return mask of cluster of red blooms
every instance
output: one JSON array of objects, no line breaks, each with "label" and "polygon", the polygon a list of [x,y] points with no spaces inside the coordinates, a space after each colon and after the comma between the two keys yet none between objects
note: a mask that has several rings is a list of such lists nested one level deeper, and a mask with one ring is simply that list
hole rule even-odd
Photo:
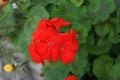
[{"label": "cluster of red blooms", "polygon": [[78,48],[78,44],[76,38],[76,33],[75,31],[71,29],[70,32],[71,33],[63,32],[59,32],[59,29],[63,26],[69,26],[70,24],[70,22],[67,22],[65,21],[61,18],[54,18],[50,20],[44,19],[42,19],[38,24],[37,28],[32,34],[32,40],[28,48],[29,53],[33,61],[37,63],[42,63],[44,66],[44,61],[47,60],[51,63],[52,61],[57,62],[60,58],[61,62],[62,62],[66,64],[72,62],[75,56],[76,52]]},{"label": "cluster of red blooms", "polygon": [[0,8],[6,4],[7,0],[1,0],[0,3]]},{"label": "cluster of red blooms", "polygon": [[67,76],[69,77],[64,78],[64,80],[76,80],[76,76],[72,75]]}]

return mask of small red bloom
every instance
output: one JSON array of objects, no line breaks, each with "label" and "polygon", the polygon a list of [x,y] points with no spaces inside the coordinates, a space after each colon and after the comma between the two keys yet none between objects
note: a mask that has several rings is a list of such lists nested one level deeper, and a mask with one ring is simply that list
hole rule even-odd
[{"label": "small red bloom", "polygon": [[70,35],[66,33],[62,34],[61,36],[63,39],[63,45],[61,47],[61,57],[60,58],[62,62],[66,64],[71,62],[71,60],[72,62],[75,56],[76,51],[78,48],[78,44],[76,40],[76,32],[73,30],[71,30],[70,33]]},{"label": "small red bloom", "polygon": [[6,2],[8,0],[2,0],[2,2]]},{"label": "small red bloom", "polygon": [[6,4],[7,0],[1,0],[0,3],[0,8],[1,8]]},{"label": "small red bloom", "polygon": [[61,18],[55,18],[50,20],[44,19],[42,19],[38,24],[37,29],[33,32],[32,37],[32,41],[28,48],[28,50],[33,61],[37,63],[41,63],[44,64],[44,60],[48,60],[50,62],[55,61],[55,63],[59,59],[64,63],[66,64],[72,61],[73,61],[77,48],[78,50],[78,45],[76,39],[76,32],[73,30],[70,31],[70,35],[69,33],[59,33],[59,28],[63,26],[67,26],[70,25],[70,22],[66,22]]},{"label": "small red bloom", "polygon": [[76,76],[72,75],[70,75],[66,78],[63,79],[65,80],[76,80]]}]

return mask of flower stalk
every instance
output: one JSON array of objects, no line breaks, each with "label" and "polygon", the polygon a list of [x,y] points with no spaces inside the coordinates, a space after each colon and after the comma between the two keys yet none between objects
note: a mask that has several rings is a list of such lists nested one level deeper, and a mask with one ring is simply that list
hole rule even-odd
[{"label": "flower stalk", "polygon": [[16,0],[13,0],[15,3],[25,16],[27,19],[28,17],[28,13],[20,6]]}]

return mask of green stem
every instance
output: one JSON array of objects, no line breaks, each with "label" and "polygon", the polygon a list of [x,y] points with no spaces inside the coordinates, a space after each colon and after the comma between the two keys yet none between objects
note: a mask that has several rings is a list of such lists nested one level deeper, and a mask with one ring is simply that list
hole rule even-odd
[{"label": "green stem", "polygon": [[16,0],[13,0],[18,7],[23,13],[28,19],[28,15],[26,11],[18,4]]},{"label": "green stem", "polygon": [[16,24],[3,27],[0,27],[0,29],[4,29],[9,28],[16,26],[18,26],[23,24],[25,23],[18,23]]},{"label": "green stem", "polygon": [[19,67],[21,67],[29,62],[29,60],[26,60],[26,61],[22,63]]}]

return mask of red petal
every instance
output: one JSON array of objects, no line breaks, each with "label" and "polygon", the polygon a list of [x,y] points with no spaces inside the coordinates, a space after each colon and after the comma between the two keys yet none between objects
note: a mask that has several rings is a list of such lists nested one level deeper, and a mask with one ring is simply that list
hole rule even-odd
[{"label": "red petal", "polygon": [[58,61],[60,54],[60,50],[58,48],[52,47],[51,50],[51,56],[52,60],[56,62],[57,61]]},{"label": "red petal", "polygon": [[57,34],[57,33],[51,30],[48,29],[43,32],[41,34],[40,32],[39,39],[40,40],[47,42],[50,41],[53,36]]},{"label": "red petal", "polygon": [[50,20],[54,25],[56,29],[59,29],[63,26],[68,26],[72,23],[64,21],[63,18],[54,18]]},{"label": "red petal", "polygon": [[53,24],[48,20],[47,19],[43,19],[39,21],[36,31],[39,33],[39,32],[43,32],[44,31],[48,28],[53,28]]},{"label": "red petal", "polygon": [[44,61],[47,60],[48,60],[49,63],[52,63],[51,56],[51,49],[49,47],[44,56]]},{"label": "red petal", "polygon": [[48,20],[47,19],[44,19],[40,20],[37,27],[36,32],[40,32],[45,30],[47,28],[46,23]]},{"label": "red petal", "polygon": [[69,50],[77,52],[75,51],[78,50],[78,45],[77,41],[72,42],[70,41],[66,42],[63,46],[65,49],[69,49]]},{"label": "red petal", "polygon": [[76,80],[76,76],[72,75],[71,75],[66,78],[63,79],[65,80]]},{"label": "red petal", "polygon": [[32,33],[32,40],[33,42],[37,42],[37,41],[39,38],[39,33],[38,35],[36,31]]},{"label": "red petal", "polygon": [[36,51],[36,53],[37,51],[42,59],[46,60],[50,58],[50,53],[48,51],[48,45],[46,43],[40,42],[38,43],[37,43],[35,47]]},{"label": "red petal", "polygon": [[69,34],[65,32],[66,33],[60,33],[60,36],[63,43],[64,43],[69,40]]},{"label": "red petal", "polygon": [[43,20],[39,21],[36,31],[35,30],[32,34],[32,40],[33,42],[37,41],[41,33],[42,32],[46,30],[47,26],[46,25],[47,19],[41,19]]},{"label": "red petal", "polygon": [[69,50],[66,49],[61,51],[63,52],[62,53],[60,58],[63,63],[67,64],[73,61],[75,56],[75,52],[72,51],[68,49]]},{"label": "red petal", "polygon": [[76,39],[76,33],[72,28],[70,31],[70,39],[71,41],[75,41]]},{"label": "red petal", "polygon": [[53,33],[57,32],[53,29],[53,25],[49,20],[45,19],[41,19],[43,20],[39,21],[36,31],[32,33],[32,41],[34,41],[38,40],[39,37],[42,37],[49,34],[50,36],[50,32],[51,33],[55,32]]},{"label": "red petal", "polygon": [[35,44],[31,43],[28,47],[28,51],[33,61],[37,63],[40,63],[44,64],[44,63],[40,58],[38,54],[35,50]]}]

